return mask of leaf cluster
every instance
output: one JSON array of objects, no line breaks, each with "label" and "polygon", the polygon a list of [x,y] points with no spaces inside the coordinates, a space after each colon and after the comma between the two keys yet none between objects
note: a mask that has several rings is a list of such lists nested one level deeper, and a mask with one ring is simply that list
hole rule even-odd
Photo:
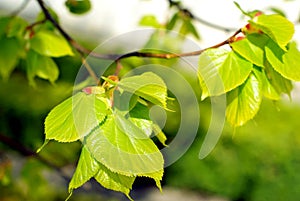
[{"label": "leaf cluster", "polygon": [[[162,79],[153,73],[148,72],[143,74],[125,78],[118,82],[112,79],[106,78],[102,86],[92,86],[86,87],[83,91],[77,93],[54,108],[48,115],[45,121],[46,145],[50,139],[60,142],[72,142],[80,140],[82,144],[82,150],[77,167],[69,186],[69,190],[72,195],[72,190],[81,186],[91,178],[95,178],[102,186],[109,189],[122,192],[130,199],[129,193],[136,176],[149,177],[154,179],[159,189],[161,189],[160,182],[162,178],[164,161],[161,153],[150,137],[156,136],[161,143],[165,144],[166,138],[164,134],[156,123],[151,120],[149,116],[149,103],[158,105],[167,110],[167,89]],[[124,101],[129,104],[124,106]]]},{"label": "leaf cluster", "polygon": [[[282,94],[290,95],[292,88],[292,81],[299,81],[299,60],[300,52],[298,51],[294,42],[290,42],[294,33],[294,27],[292,23],[285,18],[278,14],[266,15],[262,14],[253,18],[242,30],[244,35],[232,39],[229,43],[230,50],[223,48],[215,48],[206,50],[199,58],[199,67],[198,71],[200,83],[202,90],[202,99],[212,96],[217,96],[227,93],[227,104],[226,115],[228,122],[234,126],[241,126],[254,117],[258,111],[263,97],[273,100],[279,100]],[[251,30],[255,30],[255,32],[249,31],[249,26]],[[276,20],[276,24],[272,23]]]}]

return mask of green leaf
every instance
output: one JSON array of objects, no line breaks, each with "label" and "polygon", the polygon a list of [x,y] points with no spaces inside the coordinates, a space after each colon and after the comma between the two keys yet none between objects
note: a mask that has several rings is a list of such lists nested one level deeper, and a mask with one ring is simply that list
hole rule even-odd
[{"label": "green leaf", "polygon": [[150,138],[153,132],[153,122],[151,120],[138,118],[129,118],[128,120],[140,129],[141,129],[143,133],[144,133]]},{"label": "green leaf", "polygon": [[140,75],[124,78],[119,82],[118,81],[118,86],[122,89],[129,92],[137,95],[152,103],[160,106],[164,108],[165,109],[167,109],[167,88],[164,82],[160,77],[155,74],[151,72],[147,72]]},{"label": "green leaf", "polygon": [[200,36],[197,31],[195,27],[192,22],[192,19],[190,18],[186,19],[183,19],[183,22],[179,32],[183,35],[186,35],[190,33],[191,34],[196,38],[199,40],[200,38]]},{"label": "green leaf", "polygon": [[275,7],[270,7],[269,10],[270,10],[276,14],[278,14],[286,18],[286,14],[285,13],[282,9]]},{"label": "green leaf", "polygon": [[275,89],[279,94],[281,94],[283,93],[288,95],[289,97],[293,87],[292,82],[289,80],[285,78],[273,69],[273,67],[269,64],[271,63],[266,62],[266,66],[265,71],[266,71],[266,75],[268,78],[270,82]]},{"label": "green leaf", "polygon": [[284,50],[285,50],[285,46],[289,43],[293,36],[294,32],[294,24],[282,16],[277,14],[272,14],[274,15],[262,15],[258,16],[253,20],[249,21],[250,24],[257,27],[258,28],[272,39]]},{"label": "green leaf", "polygon": [[268,37],[262,34],[248,34],[246,38],[230,44],[233,49],[233,50],[252,63],[253,63],[258,66],[263,67],[264,67],[264,47],[268,41],[269,39]]},{"label": "green leaf", "polygon": [[14,38],[10,38],[2,37],[4,38],[0,38],[0,42],[1,46],[0,51],[0,76],[4,79],[2,80],[7,80],[12,72],[16,66],[18,62],[20,49],[21,49],[21,46],[18,40]]},{"label": "green leaf", "polygon": [[103,165],[99,163],[100,168],[97,174],[94,176],[97,181],[104,187],[111,190],[118,191],[123,193],[131,200],[133,200],[129,195],[131,189],[134,181],[136,177],[131,177],[115,173],[111,171]]},{"label": "green leaf", "polygon": [[137,118],[146,119],[150,120],[149,112],[150,112],[148,107],[139,102],[138,102],[132,110],[130,110],[130,114],[129,112],[131,118]]},{"label": "green leaf", "polygon": [[91,8],[91,4],[90,0],[67,0],[65,3],[66,7],[68,8],[71,13],[76,14],[84,14],[90,10]]},{"label": "green leaf", "polygon": [[146,15],[142,17],[139,23],[140,26],[147,26],[155,28],[160,28],[161,26],[161,25],[157,19],[154,15]]},{"label": "green leaf", "polygon": [[296,81],[300,81],[300,64],[299,66],[300,60],[300,53],[297,49],[296,43],[293,43],[289,44],[287,52],[285,52],[279,48],[277,44],[276,44],[272,41],[270,41],[265,48],[266,54],[267,59],[274,69],[284,77],[288,79]]},{"label": "green leaf", "polygon": [[1,37],[6,36],[7,32],[7,27],[12,18],[10,17],[1,17],[0,20],[0,38],[3,38]]},{"label": "green leaf", "polygon": [[11,37],[18,36],[22,37],[24,33],[26,28],[28,25],[27,21],[26,21],[23,19],[19,17],[14,17],[9,23],[7,29],[7,37]]},{"label": "green leaf", "polygon": [[134,124],[140,128],[149,136],[151,136],[153,133],[164,146],[168,146],[165,143],[167,139],[167,138],[159,126],[152,121],[151,120],[149,114],[149,108],[139,103],[129,112],[130,119]]},{"label": "green leaf", "polygon": [[178,20],[179,18],[180,20],[179,15],[179,13],[178,12],[174,14],[169,22],[167,23],[166,28],[166,29],[171,30],[173,30]]},{"label": "green leaf", "polygon": [[74,188],[75,189],[81,186],[89,180],[96,175],[100,168],[100,166],[99,162],[94,159],[85,147],[83,147],[81,153],[76,169],[69,184],[69,192],[72,192]]},{"label": "green leaf", "polygon": [[252,63],[251,63],[244,59],[234,52],[223,49],[210,49],[201,54],[199,58],[199,64],[198,75],[202,89],[202,100],[209,96],[217,96],[225,93],[235,88],[240,85],[246,80],[252,69]]},{"label": "green leaf", "polygon": [[108,112],[108,106],[106,102],[96,97],[98,96],[93,94],[89,95],[84,94],[86,93],[79,92],[73,96],[63,102],[50,111],[45,121],[45,127],[46,139],[50,140],[52,139],[61,142],[72,142],[84,137],[90,133],[94,129],[98,126],[105,121],[105,118]]},{"label": "green leaf", "polygon": [[279,100],[280,98],[280,94],[271,83],[270,79],[267,75],[264,69],[262,69],[254,68],[254,72],[259,81],[262,85],[262,87],[263,95],[267,98],[274,100]]},{"label": "green leaf", "polygon": [[127,197],[131,199],[129,195],[132,185],[136,177],[129,177],[112,172],[96,160],[85,147],[83,147],[78,164],[72,178],[71,182],[69,184],[69,191],[71,194],[73,190],[81,186],[93,177],[105,188],[117,191],[124,193]]},{"label": "green leaf", "polygon": [[95,158],[113,172],[128,176],[149,176],[156,180],[161,180],[162,174],[157,175],[156,172],[162,172],[164,163],[162,155],[156,146],[143,130],[134,125],[131,121],[120,115],[115,110],[115,113],[108,116],[104,124],[95,130],[84,139],[85,145]]},{"label": "green leaf", "polygon": [[34,77],[37,76],[41,78],[46,79],[53,83],[57,80],[59,74],[59,70],[56,64],[53,60],[52,58],[45,56],[39,54],[31,50],[30,50],[27,55],[26,63],[27,65],[27,76],[31,85],[35,86]]},{"label": "green leaf", "polygon": [[248,15],[248,13],[242,9],[242,8],[235,0],[234,2],[235,6],[245,15]]},{"label": "green leaf", "polygon": [[153,128],[154,134],[158,139],[162,145],[167,146],[166,143],[167,138],[166,136],[161,129],[157,124],[153,124]]},{"label": "green leaf", "polygon": [[121,111],[126,111],[128,112],[134,108],[137,103],[139,97],[134,94],[124,91],[121,93],[120,91],[116,90],[115,89],[113,98],[114,102],[114,107]]},{"label": "green leaf", "polygon": [[59,35],[52,31],[44,30],[40,30],[31,38],[30,43],[30,47],[37,52],[42,55],[54,57],[68,56],[67,55],[73,56],[74,54],[70,46],[66,40],[60,35]]},{"label": "green leaf", "polygon": [[254,74],[250,74],[250,75],[244,84],[233,90],[233,91],[229,92],[227,97],[228,99],[228,104],[226,110],[226,115],[227,119],[231,125],[236,126],[241,126],[254,117],[258,111],[259,110],[262,99],[262,95],[261,84],[258,79]]}]

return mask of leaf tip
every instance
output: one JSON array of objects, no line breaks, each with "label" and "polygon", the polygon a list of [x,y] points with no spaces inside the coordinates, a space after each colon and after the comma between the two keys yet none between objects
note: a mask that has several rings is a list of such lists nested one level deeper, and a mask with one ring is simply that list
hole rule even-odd
[{"label": "leaf tip", "polygon": [[160,180],[155,179],[155,182],[157,187],[160,191],[161,192],[162,192],[162,188]]}]

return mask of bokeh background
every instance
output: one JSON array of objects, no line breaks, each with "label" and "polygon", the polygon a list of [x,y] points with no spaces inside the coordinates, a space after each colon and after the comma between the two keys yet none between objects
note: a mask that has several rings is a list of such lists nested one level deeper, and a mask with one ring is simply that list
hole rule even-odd
[{"label": "bokeh background", "polygon": [[[285,97],[279,102],[263,101],[262,107],[257,116],[243,127],[235,129],[226,124],[221,138],[212,153],[204,159],[200,160],[198,156],[200,148],[210,123],[211,108],[209,99],[199,103],[201,118],[198,134],[191,147],[177,162],[166,168],[163,183],[164,189],[162,195],[154,186],[153,181],[143,178],[138,179],[134,185],[132,197],[141,201],[181,200],[194,201],[208,200],[259,201],[294,201],[299,200],[300,194],[300,123],[300,90],[296,83],[291,98]],[[39,158],[28,156],[43,144],[44,134],[43,122],[47,114],[53,107],[72,94],[73,83],[81,64],[80,57],[66,57],[56,59],[61,71],[59,79],[56,84],[52,85],[45,81],[37,79],[38,87],[34,88],[30,86],[22,68],[22,62],[7,82],[0,81],[0,132],[1,136],[0,149],[0,201],[39,200],[49,201],[58,200],[64,200],[67,196],[67,186],[79,155],[80,143],[62,144],[52,142],[42,151]],[[64,5],[64,0],[47,0],[47,4],[53,8],[59,15],[62,26],[77,40],[82,44],[92,49],[96,47],[104,41],[125,33],[142,28],[138,25],[141,17],[146,14],[153,14],[163,23],[168,14],[168,2],[160,0],[133,0],[129,1],[115,0],[108,1],[100,0],[94,0],[92,10],[85,15],[81,16],[70,14]],[[246,20],[234,5],[233,1],[211,0],[182,0],[182,4],[203,20],[228,28],[238,28],[244,25]],[[269,13],[275,8],[282,10],[291,21],[295,23],[297,29],[293,40],[300,41],[299,24],[300,4],[298,0],[291,1],[277,0],[263,0],[243,1],[237,2],[246,10],[259,9]],[[92,200],[126,200],[122,194],[106,190],[92,180],[75,192],[71,200],[85,201]],[[200,23],[195,23],[201,36],[201,40],[191,39],[201,47],[206,47],[222,41],[232,33],[226,31],[213,28]],[[0,15],[4,16],[12,12],[22,4],[22,0],[0,0]],[[31,0],[20,15],[33,22],[36,16],[40,11],[35,1]],[[165,130],[169,139],[173,139],[179,116],[169,114]],[[200,93],[194,78],[189,72],[183,71],[186,77],[194,87],[195,93]],[[140,63],[136,60],[127,60],[128,68]],[[108,50],[122,52],[122,46]],[[41,162],[41,158],[51,162],[47,164]],[[192,119],[193,108],[186,108],[191,114]]]}]

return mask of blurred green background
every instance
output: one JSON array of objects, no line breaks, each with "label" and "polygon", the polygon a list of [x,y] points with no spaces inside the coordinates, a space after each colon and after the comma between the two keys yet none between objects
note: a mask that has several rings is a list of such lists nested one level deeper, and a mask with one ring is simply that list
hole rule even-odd
[{"label": "blurred green background", "polygon": [[[285,101],[275,103],[270,101],[264,100],[258,115],[243,127],[235,129],[226,124],[222,136],[214,150],[204,159],[200,160],[198,154],[210,122],[210,101],[208,100],[199,103],[201,114],[200,127],[197,136],[189,150],[177,161],[166,169],[163,183],[164,189],[173,188],[179,191],[186,190],[208,196],[218,196],[227,200],[240,201],[297,201],[300,196],[300,138],[299,134],[300,128],[299,120],[300,114],[300,107],[299,100]],[[7,82],[0,81],[0,201],[35,201],[42,200],[47,201],[64,200],[67,196],[67,186],[75,167],[79,155],[80,143],[62,144],[51,142],[40,154],[40,158],[29,156],[31,151],[35,151],[42,145],[44,138],[43,122],[47,114],[53,107],[72,94],[74,80],[81,65],[81,60],[77,57],[63,57],[55,60],[60,68],[60,77],[54,86],[43,80],[37,79],[37,89],[29,86],[24,69],[24,61],[20,62],[17,68]],[[96,182],[91,181],[75,192],[71,200],[77,201],[102,200],[109,200],[113,201],[126,200],[123,195],[102,189]],[[154,182],[142,177],[135,182],[133,192],[133,198],[143,201],[154,185]],[[170,141],[174,136],[180,116],[173,113],[169,113],[165,131]],[[124,68],[124,73],[134,67],[146,63],[161,62],[157,60],[141,60],[132,58],[123,62]],[[181,66],[177,70],[184,74],[194,87],[195,93],[200,93],[193,73],[183,71]],[[194,111],[192,107],[187,107],[191,119]],[[169,61],[168,64],[176,66],[176,61]],[[50,161],[50,165],[43,163],[43,159]],[[185,192],[187,197],[183,200],[189,201],[189,194]],[[178,86],[178,90],[184,91],[185,89]],[[167,48],[174,50],[173,44]],[[176,85],[176,79],[170,82]],[[87,44],[92,47],[96,44]],[[20,152],[27,153],[23,156]]]}]

